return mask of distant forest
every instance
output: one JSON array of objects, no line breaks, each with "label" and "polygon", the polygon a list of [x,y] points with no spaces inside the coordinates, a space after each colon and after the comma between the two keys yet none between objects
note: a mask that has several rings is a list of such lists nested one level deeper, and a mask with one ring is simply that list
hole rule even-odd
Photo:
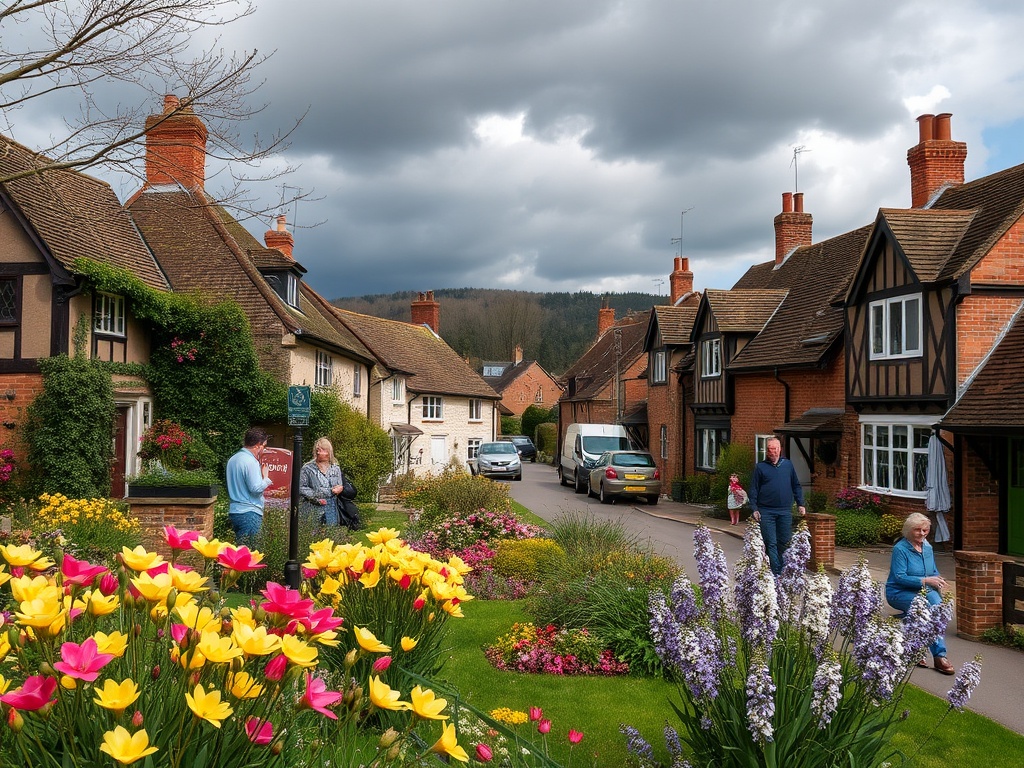
[{"label": "distant forest", "polygon": [[[571,293],[539,293],[507,290],[468,289],[434,289],[434,299],[440,303],[440,335],[453,349],[479,369],[481,361],[510,361],[516,344],[522,345],[524,359],[535,359],[552,375],[559,376],[589,348],[596,338],[598,315],[604,297],[615,311],[617,320],[630,312],[648,312],[653,305],[667,303],[668,297],[644,293],[617,293],[600,295],[587,292]],[[419,294],[409,291],[333,300],[333,304],[341,308],[377,317],[408,322],[411,318],[410,304]]]}]

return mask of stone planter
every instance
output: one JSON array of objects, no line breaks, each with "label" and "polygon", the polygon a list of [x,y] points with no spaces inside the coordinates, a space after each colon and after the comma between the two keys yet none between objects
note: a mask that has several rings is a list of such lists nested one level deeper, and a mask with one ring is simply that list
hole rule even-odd
[{"label": "stone planter", "polygon": [[178,486],[174,485],[162,486],[138,486],[129,484],[126,497],[128,500],[146,498],[207,498],[216,497],[219,490],[217,484],[211,484],[200,486]]},{"label": "stone planter", "polygon": [[[208,539],[213,539],[214,509],[216,498],[216,486],[197,487],[177,488],[189,494],[176,496],[154,495],[143,497],[129,493],[125,500],[129,505],[131,515],[139,520],[143,533],[144,543],[147,549],[159,552],[165,556],[170,556],[171,552],[164,539],[163,526],[171,525],[180,530],[197,530]],[[137,491],[169,490],[172,486],[158,488],[140,487]]]}]

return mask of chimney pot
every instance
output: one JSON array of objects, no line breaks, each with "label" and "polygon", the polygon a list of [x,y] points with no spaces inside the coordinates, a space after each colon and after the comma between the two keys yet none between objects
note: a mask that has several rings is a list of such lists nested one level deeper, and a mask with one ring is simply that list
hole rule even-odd
[{"label": "chimney pot", "polygon": [[794,193],[793,197],[794,199],[794,212],[799,213],[803,213],[803,201],[804,193]]},{"label": "chimney pot", "polygon": [[689,269],[688,258],[682,257],[676,257],[674,263],[674,269],[670,276],[670,301],[673,306],[684,296],[693,292],[693,274]]},{"label": "chimney pot", "polygon": [[180,99],[175,94],[166,94],[164,97],[164,103],[163,110],[164,114],[168,114],[174,112],[180,107]]},{"label": "chimney pot", "polygon": [[776,265],[782,264],[787,254],[797,247],[812,245],[812,230],[813,220],[811,215],[804,212],[803,193],[793,193],[785,192],[783,196],[783,211],[775,217],[774,222],[776,245],[775,261]]},{"label": "chimney pot", "polygon": [[934,115],[930,114],[923,114],[917,118],[919,125],[919,142],[923,143],[923,142],[932,140],[934,136],[933,133]]},{"label": "chimney pot", "polygon": [[280,251],[289,258],[293,258],[294,238],[292,234],[287,229],[285,215],[280,215],[276,217],[276,229],[272,229],[267,231],[264,236],[264,240],[267,248],[273,248]]},{"label": "chimney pot", "polygon": [[783,192],[782,195],[782,213],[789,213],[793,212],[793,194],[790,192]]},{"label": "chimney pot", "polygon": [[277,222],[277,231],[282,232],[287,231],[286,226],[286,215],[279,215],[276,220]]},{"label": "chimney pot", "polygon": [[939,190],[948,185],[958,185],[964,183],[964,167],[967,154],[967,144],[951,140],[950,112],[937,115],[923,115],[918,118],[920,129],[920,143],[908,150],[907,159],[911,174],[911,204],[915,209],[925,206]]},{"label": "chimney pot", "polygon": [[951,113],[943,113],[935,116],[935,122],[933,127],[934,139],[940,141],[951,141]]}]

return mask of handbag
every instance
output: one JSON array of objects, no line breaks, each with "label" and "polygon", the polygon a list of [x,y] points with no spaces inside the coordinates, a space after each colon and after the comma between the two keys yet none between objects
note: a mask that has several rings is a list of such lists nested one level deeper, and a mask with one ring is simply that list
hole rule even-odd
[{"label": "handbag", "polygon": [[335,497],[339,518],[339,524],[347,527],[352,530],[357,530],[361,527],[360,510],[354,500],[357,494],[357,490],[352,482],[343,474],[342,484],[343,488],[342,492]]}]

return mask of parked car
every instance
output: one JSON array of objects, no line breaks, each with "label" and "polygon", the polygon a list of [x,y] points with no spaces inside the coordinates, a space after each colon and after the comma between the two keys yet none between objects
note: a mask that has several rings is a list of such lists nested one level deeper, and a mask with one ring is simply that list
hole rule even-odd
[{"label": "parked car", "polygon": [[644,497],[650,505],[657,504],[661,490],[660,474],[653,456],[647,451],[605,451],[599,458],[589,475],[588,493],[592,496],[599,496],[601,503],[609,504],[618,496]]},{"label": "parked car", "polygon": [[603,452],[608,451],[630,450],[634,447],[630,442],[623,426],[615,424],[572,423],[568,426],[562,443],[558,470],[559,480],[562,485],[573,484],[575,493],[582,493],[588,489],[588,476]]},{"label": "parked car", "polygon": [[537,455],[537,448],[531,439],[524,435],[513,435],[509,436],[500,436],[497,440],[504,441],[509,441],[513,443],[517,449],[522,460],[528,460],[535,463]]},{"label": "parked car", "polygon": [[489,477],[503,477],[518,481],[522,479],[522,466],[519,454],[514,444],[508,441],[482,443],[479,447],[475,461],[474,474]]}]

